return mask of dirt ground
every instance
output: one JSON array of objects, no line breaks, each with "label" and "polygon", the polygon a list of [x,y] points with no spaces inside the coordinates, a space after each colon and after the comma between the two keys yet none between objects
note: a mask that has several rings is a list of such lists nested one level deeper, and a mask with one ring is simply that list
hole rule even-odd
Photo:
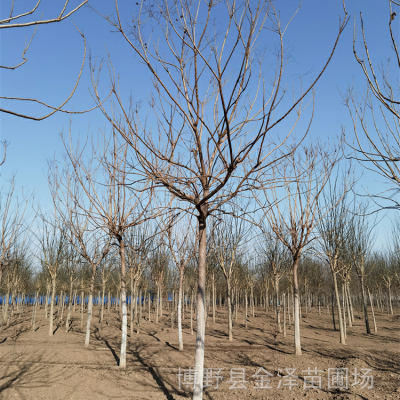
[{"label": "dirt ground", "polygon": [[[248,330],[244,326],[244,319],[240,309],[234,328],[234,341],[228,343],[226,310],[217,307],[216,323],[209,317],[207,323],[205,349],[205,364],[208,374],[205,384],[210,386],[204,395],[204,399],[360,399],[400,399],[400,314],[397,306],[393,317],[377,312],[378,333],[366,335],[361,310],[355,310],[355,325],[347,330],[347,345],[339,345],[339,331],[333,331],[331,315],[324,309],[320,316],[314,308],[310,314],[303,314],[301,320],[302,356],[294,356],[293,329],[288,329],[286,339],[282,334],[276,335],[275,324],[262,308],[257,310],[255,317],[249,317]],[[53,337],[48,336],[48,323],[43,309],[39,310],[35,333],[31,327],[31,309],[14,316],[10,326],[0,331],[0,399],[191,399],[190,388],[193,373],[189,370],[194,367],[195,335],[190,334],[190,314],[185,314],[183,334],[184,352],[178,352],[178,329],[171,330],[169,317],[166,309],[160,322],[148,321],[146,312],[139,334],[134,333],[132,338],[128,337],[127,368],[120,370],[118,366],[121,334],[117,311],[112,312],[109,325],[104,324],[100,333],[97,328],[98,307],[94,307],[95,315],[89,349],[84,349],[84,329],[78,312],[73,314],[71,330],[66,334],[64,322],[57,326]],[[308,388],[313,384],[322,388]]]}]

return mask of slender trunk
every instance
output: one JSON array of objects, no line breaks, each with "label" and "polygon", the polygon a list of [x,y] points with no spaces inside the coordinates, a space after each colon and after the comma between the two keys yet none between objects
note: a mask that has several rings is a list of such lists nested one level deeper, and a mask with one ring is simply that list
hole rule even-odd
[{"label": "slender trunk", "polygon": [[331,307],[333,322],[334,330],[336,331],[335,317],[334,312],[334,294],[332,291],[331,302]]},{"label": "slender trunk", "polygon": [[65,297],[66,293],[64,293],[66,292],[62,293],[61,299],[62,303],[61,307],[61,311],[60,322],[63,318],[63,316],[65,301]]},{"label": "slender trunk", "polygon": [[161,323],[161,319],[163,314],[163,293],[162,286],[160,286],[160,313],[159,320]]},{"label": "slender trunk", "polygon": [[178,306],[178,332],[179,350],[183,352],[183,346],[182,327],[182,300],[183,280],[184,275],[183,272],[183,268],[179,268],[179,285]]},{"label": "slender trunk", "polygon": [[88,348],[90,339],[91,322],[93,305],[93,291],[94,287],[95,271],[94,267],[92,265],[92,272],[90,284],[89,295],[88,305],[87,318],[86,330],[85,341],[85,348]]},{"label": "slender trunk", "polygon": [[374,330],[375,334],[377,332],[377,328],[376,323],[374,311],[372,299],[372,297],[370,293],[369,288],[367,288],[369,297],[369,300],[371,305],[371,309],[373,320],[374,326]]},{"label": "slender trunk", "polygon": [[72,298],[73,294],[72,289],[73,291],[73,281],[71,281],[70,284],[70,289],[68,301],[69,304],[68,311],[65,328],[67,333],[69,329],[69,323],[71,316],[72,304],[73,300]]},{"label": "slender trunk", "polygon": [[[47,288],[45,300],[45,318],[48,318],[48,306],[49,298],[50,288]],[[8,306],[8,302],[7,300],[7,304]]]},{"label": "slender trunk", "polygon": [[344,284],[342,284],[342,301],[343,317],[343,321],[344,337],[347,338],[346,318],[345,298],[345,293]]},{"label": "slender trunk", "polygon": [[231,341],[233,340],[233,335],[232,316],[232,310],[231,287],[229,278],[228,277],[227,284],[227,293],[228,321],[228,340]]},{"label": "slender trunk", "polygon": [[105,283],[103,283],[102,286],[102,299],[101,308],[100,325],[104,319],[104,313],[105,297]]},{"label": "slender trunk", "polygon": [[138,314],[137,329],[136,333],[139,334],[141,321],[142,317],[142,292],[140,289],[139,294],[139,301],[138,305],[139,309]]},{"label": "slender trunk", "polygon": [[288,320],[288,324],[290,330],[291,328],[291,321],[290,304],[290,293],[288,290],[287,295],[287,308]]},{"label": "slender trunk", "polygon": [[389,306],[390,314],[393,315],[393,310],[391,296],[392,298],[391,293],[391,284],[389,283],[387,287],[388,287],[388,296]]},{"label": "slender trunk", "polygon": [[352,326],[352,322],[350,309],[349,300],[348,292],[347,288],[347,284],[345,282],[344,287],[344,295],[346,302],[345,301],[347,310],[348,324],[349,328],[353,327]]},{"label": "slender trunk", "polygon": [[364,278],[363,276],[359,276],[361,285],[362,298],[364,314],[366,328],[367,334],[371,334],[370,329],[369,322],[367,308],[367,302],[364,285]]},{"label": "slender trunk", "polygon": [[74,291],[73,306],[73,311],[75,314],[76,309],[77,297],[77,290]]},{"label": "slender trunk", "polygon": [[194,292],[192,289],[191,294],[190,306],[191,320],[191,335],[193,335],[193,306],[194,296]]},{"label": "slender trunk", "polygon": [[248,317],[248,302],[247,295],[247,291],[245,288],[245,327],[247,330],[247,324],[248,320],[247,315]]},{"label": "slender trunk", "polygon": [[[132,276],[131,277],[130,283],[131,291],[131,295],[130,314],[130,336],[132,339],[133,335],[133,330],[134,314],[133,309],[134,311],[134,287],[136,287],[136,281],[134,286]],[[135,307],[136,309],[136,306]]]},{"label": "slender trunk", "polygon": [[280,333],[282,332],[281,326],[280,315],[279,294],[279,280],[277,275],[276,274],[274,278],[275,290],[275,294],[276,312],[276,320],[279,334]]},{"label": "slender trunk", "polygon": [[293,283],[294,305],[294,327],[295,355],[302,355],[300,336],[300,314],[299,310],[300,306],[299,301],[299,289],[297,271],[298,273],[298,258],[295,257],[293,265]]},{"label": "slender trunk", "polygon": [[157,286],[157,292],[156,307],[156,323],[158,323],[159,306],[159,286]]},{"label": "slender trunk", "polygon": [[49,336],[53,336],[53,322],[54,304],[55,291],[56,283],[56,277],[53,277],[52,282],[52,292],[50,308],[50,313],[49,320],[50,318],[49,329]]},{"label": "slender trunk", "polygon": [[351,320],[353,324],[354,322],[354,317],[353,306],[351,297],[350,292],[349,282],[347,282],[347,292],[350,309]]},{"label": "slender trunk", "polygon": [[285,305],[286,307],[285,300],[285,292],[283,295],[283,336],[286,337],[286,309]]},{"label": "slender trunk", "polygon": [[32,328],[33,332],[35,332],[36,314],[37,310],[39,292],[37,292],[36,295],[34,309],[33,315],[33,319]]},{"label": "slender trunk", "polygon": [[215,282],[214,277],[213,275],[212,286],[212,295],[213,295],[212,299],[213,315],[213,326],[215,323]]},{"label": "slender trunk", "polygon": [[253,285],[251,288],[251,299],[252,315],[253,319],[255,315],[253,314],[255,314],[254,309],[254,300]]},{"label": "slender trunk", "polygon": [[111,305],[111,301],[112,299],[110,291],[108,291],[108,296],[107,307],[108,311],[107,318],[107,326],[109,323],[110,319]]},{"label": "slender trunk", "polygon": [[126,367],[126,357],[127,335],[127,316],[126,293],[125,283],[126,273],[125,248],[124,242],[121,237],[119,240],[120,249],[121,267],[121,295],[122,327],[121,348],[120,357],[120,361],[119,365],[121,369]]},{"label": "slender trunk", "polygon": [[148,319],[150,323],[151,321],[151,295],[149,292],[148,297]]},{"label": "slender trunk", "polygon": [[[203,390],[204,353],[205,343],[205,323],[204,318],[206,278],[205,272],[206,270],[206,246],[207,242],[206,229],[206,218],[199,216],[198,220],[199,222],[199,238],[198,277],[197,300],[196,304],[197,322],[196,342],[195,363],[195,369],[198,373],[195,377],[193,396],[193,400],[202,400]],[[208,191],[204,191],[204,196],[208,195]]]},{"label": "slender trunk", "polygon": [[83,326],[83,317],[84,307],[83,309],[84,305],[84,293],[82,290],[81,295],[80,304],[81,308],[80,306],[81,314],[81,326]]},{"label": "slender trunk", "polygon": [[345,337],[343,321],[341,309],[339,294],[337,281],[337,277],[335,272],[333,272],[333,276],[335,293],[337,310],[339,324],[340,336],[340,343],[342,344],[346,344]]}]

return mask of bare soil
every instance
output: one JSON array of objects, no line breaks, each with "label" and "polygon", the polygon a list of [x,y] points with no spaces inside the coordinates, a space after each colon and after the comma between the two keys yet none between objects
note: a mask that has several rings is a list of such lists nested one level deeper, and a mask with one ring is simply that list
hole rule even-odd
[{"label": "bare soil", "polygon": [[[355,325],[347,330],[347,345],[339,345],[339,332],[333,330],[332,317],[325,308],[320,316],[315,309],[301,317],[302,356],[294,356],[293,326],[287,330],[287,337],[276,333],[276,326],[271,316],[272,310],[257,309],[255,317],[249,317],[247,331],[244,326],[244,318],[241,309],[234,327],[234,340],[229,343],[227,335],[227,314],[225,308],[217,307],[216,324],[209,315],[207,323],[205,350],[205,366],[212,375],[209,379],[210,388],[205,392],[204,399],[394,399],[400,399],[400,314],[397,307],[393,316],[377,312],[378,332],[366,336],[361,310],[355,310]],[[43,309],[39,310],[35,333],[30,325],[31,309],[14,315],[9,327],[0,331],[0,399],[190,399],[190,381],[193,376],[188,372],[194,365],[195,343],[196,333],[190,334],[190,314],[186,312],[183,326],[184,352],[178,351],[178,333],[176,327],[172,331],[169,314],[165,309],[160,322],[148,321],[146,312],[139,334],[128,337],[127,368],[122,370],[118,367],[121,333],[118,313],[113,309],[108,326],[104,323],[99,333],[97,320],[98,308],[94,306],[94,315],[89,349],[84,349],[84,331],[79,312],[73,313],[72,328],[65,333],[65,321],[55,325],[54,337],[48,334],[49,320],[45,318]],[[313,374],[321,377],[321,388],[304,389]],[[348,375],[347,385],[335,379],[339,374]],[[362,380],[362,375],[373,376],[373,383],[369,377]],[[271,389],[256,388],[263,385]]]}]

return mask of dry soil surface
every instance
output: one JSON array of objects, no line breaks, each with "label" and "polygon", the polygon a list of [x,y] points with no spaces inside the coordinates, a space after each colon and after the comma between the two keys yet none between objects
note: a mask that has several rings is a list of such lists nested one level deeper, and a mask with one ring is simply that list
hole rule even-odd
[{"label": "dry soil surface", "polygon": [[[257,309],[255,317],[249,316],[247,331],[241,309],[234,325],[234,340],[228,342],[226,310],[218,307],[215,325],[210,315],[207,321],[205,349],[205,365],[208,375],[204,383],[210,386],[204,395],[204,399],[377,399],[400,399],[400,313],[396,306],[394,317],[377,312],[378,332],[366,335],[361,310],[355,310],[355,322],[352,328],[347,328],[347,345],[339,345],[339,332],[333,330],[332,317],[325,308],[320,316],[315,309],[301,317],[302,356],[294,356],[293,325],[284,338],[283,333],[276,334],[276,325],[271,316],[272,310]],[[154,321],[154,312],[149,322],[146,312],[139,334],[128,335],[127,366],[124,370],[118,367],[121,336],[120,323],[117,312],[113,310],[108,324],[104,323],[99,333],[97,319],[98,312],[95,306],[89,349],[84,349],[84,330],[78,310],[73,314],[72,327],[67,334],[64,320],[60,323],[56,320],[54,336],[49,336],[49,320],[45,318],[43,309],[38,311],[36,329],[32,332],[30,308],[14,315],[8,328],[3,327],[0,333],[0,399],[182,399],[191,398],[190,392],[193,375],[196,333],[190,334],[190,314],[186,312],[183,327],[184,351],[178,351],[178,329],[172,329],[167,309],[158,323]],[[313,384],[321,388],[309,388]]]}]

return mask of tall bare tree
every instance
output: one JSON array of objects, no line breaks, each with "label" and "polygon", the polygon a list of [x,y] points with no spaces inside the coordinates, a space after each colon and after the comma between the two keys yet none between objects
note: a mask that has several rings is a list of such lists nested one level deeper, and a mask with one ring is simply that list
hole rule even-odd
[{"label": "tall bare tree", "polygon": [[379,193],[370,194],[379,206],[400,209],[400,204],[395,196],[391,196],[389,192],[398,192],[400,184],[400,168],[398,162],[400,158],[400,105],[398,76],[400,68],[400,60],[397,40],[399,36],[394,33],[399,22],[396,16],[400,10],[400,2],[392,0],[387,0],[387,37],[392,57],[387,57],[387,65],[383,66],[383,61],[376,63],[370,51],[368,35],[376,35],[376,30],[383,31],[381,27],[367,27],[371,32],[365,31],[362,13],[360,14],[363,54],[357,49],[356,20],[354,20],[353,51],[356,59],[366,79],[367,89],[364,95],[355,93],[351,88],[344,98],[352,120],[355,137],[355,144],[347,143],[355,152],[354,156],[366,169],[374,171],[390,182],[390,189]]},{"label": "tall bare tree", "polygon": [[121,263],[121,294],[122,328],[121,351],[119,364],[121,368],[126,367],[127,321],[126,286],[126,243],[124,235],[131,228],[142,224],[162,214],[163,208],[159,206],[158,210],[149,210],[153,200],[153,192],[149,186],[148,181],[138,182],[134,185],[127,179],[131,171],[127,163],[127,153],[128,145],[119,143],[115,134],[109,138],[103,137],[103,141],[92,147],[92,157],[89,162],[85,162],[84,154],[82,150],[64,142],[72,168],[70,180],[76,180],[82,189],[82,195],[85,199],[85,203],[77,199],[77,206],[85,217],[89,218],[94,228],[100,229],[112,239],[114,245],[118,247]]},{"label": "tall bare tree", "polygon": [[214,227],[212,234],[212,247],[211,251],[214,256],[216,261],[224,276],[226,281],[227,310],[228,314],[228,340],[233,341],[233,318],[232,314],[233,304],[233,300],[232,285],[235,272],[235,268],[242,254],[241,253],[244,242],[245,236],[248,232],[243,219],[235,218],[228,218],[228,214],[221,218],[220,217],[216,227]]},{"label": "tall bare tree", "polygon": [[[284,41],[289,28],[282,23],[273,3],[268,0],[233,2],[173,1],[157,0],[148,8],[143,0],[133,14],[133,22],[126,25],[122,15],[129,12],[115,0],[116,15],[105,18],[123,37],[131,48],[148,68],[154,83],[149,117],[143,116],[138,105],[132,104],[126,105],[118,89],[115,76],[111,70],[114,105],[111,110],[101,107],[106,118],[130,145],[138,162],[137,171],[195,209],[198,220],[199,273],[197,299],[197,332],[195,366],[197,372],[193,398],[202,399],[205,335],[204,322],[207,218],[248,187],[248,179],[256,177],[262,169],[269,167],[285,155],[277,152],[294,128],[287,129],[282,136],[272,134],[282,121],[293,115],[295,125],[303,109],[303,102],[327,68],[347,21],[346,11],[326,62],[309,86],[299,91],[285,108],[282,100],[286,90],[285,73],[286,59]],[[261,43],[273,43],[276,57],[272,62],[275,66],[270,77],[265,76],[271,65],[258,50]],[[93,74],[93,89],[99,106],[102,99],[98,89],[98,78]],[[157,40],[152,44],[152,33],[156,34]],[[156,122],[155,129],[151,123],[153,115]],[[224,28],[215,25],[222,22]]]},{"label": "tall bare tree", "polygon": [[[264,222],[269,225],[276,238],[286,246],[291,254],[292,260],[294,306],[295,350],[295,355],[301,355],[299,300],[299,294],[298,271],[300,258],[310,245],[317,237],[315,230],[324,214],[336,204],[321,205],[320,198],[323,190],[329,181],[330,176],[336,164],[340,159],[342,150],[340,146],[331,150],[326,150],[318,143],[309,147],[303,147],[291,155],[281,167],[272,169],[275,181],[281,183],[270,190],[267,185],[263,191],[264,198],[255,193],[255,199],[262,209]],[[320,213],[321,208],[324,212]]]},{"label": "tall bare tree", "polygon": [[364,316],[367,334],[371,334],[367,308],[367,296],[365,288],[366,284],[366,278],[370,272],[367,270],[366,265],[367,257],[370,255],[374,238],[373,231],[375,224],[368,220],[367,209],[367,205],[361,205],[357,208],[355,205],[353,212],[353,216],[349,225],[350,232],[347,244],[348,249],[352,259],[353,265],[360,282]]},{"label": "tall bare tree", "polygon": [[50,300],[49,336],[53,336],[54,332],[53,330],[54,316],[54,306],[56,290],[57,278],[59,272],[65,260],[66,240],[63,234],[63,231],[58,229],[56,222],[47,217],[42,216],[41,235],[36,237],[38,238],[40,251],[39,256],[42,266],[47,271],[51,278],[51,288],[52,288]]},{"label": "tall bare tree", "polygon": [[185,216],[178,221],[174,221],[174,215],[171,213],[167,221],[163,230],[163,234],[165,242],[168,248],[179,274],[178,305],[178,334],[179,350],[183,351],[182,318],[183,294],[184,276],[186,268],[196,253],[197,248],[196,247],[192,240],[195,236],[193,233],[193,228],[191,220],[189,216]]},{"label": "tall bare tree", "polygon": [[9,265],[9,263],[13,258],[13,253],[26,243],[28,229],[25,224],[26,213],[29,202],[29,198],[20,200],[15,192],[16,179],[14,175],[10,181],[9,187],[6,191],[1,187],[0,198],[0,280],[0,285],[1,287],[2,275]]},{"label": "tall bare tree", "polygon": [[322,257],[324,258],[331,271],[333,279],[340,333],[340,343],[346,345],[344,327],[344,321],[342,317],[343,311],[341,308],[338,285],[338,274],[343,273],[347,275],[348,263],[345,262],[344,257],[346,253],[346,248],[350,233],[350,227],[349,225],[351,217],[347,200],[347,194],[351,187],[346,180],[346,174],[344,174],[342,183],[338,182],[339,174],[331,183],[323,193],[323,203],[335,205],[325,213],[323,209],[319,209],[320,222],[317,227],[320,236],[319,243]]}]

